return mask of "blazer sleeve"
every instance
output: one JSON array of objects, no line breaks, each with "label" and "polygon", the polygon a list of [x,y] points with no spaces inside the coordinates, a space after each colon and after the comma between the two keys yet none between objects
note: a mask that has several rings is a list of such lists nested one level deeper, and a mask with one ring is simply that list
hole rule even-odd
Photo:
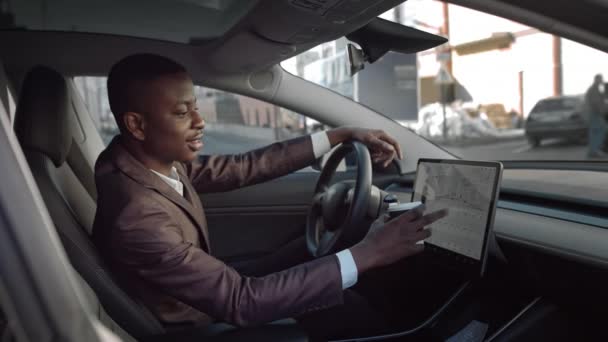
[{"label": "blazer sleeve", "polygon": [[265,147],[241,154],[203,156],[201,159],[185,165],[188,177],[198,193],[228,191],[242,187],[259,183],[285,175],[311,165],[315,160],[310,136],[304,136],[282,142],[278,142]]},{"label": "blazer sleeve", "polygon": [[[343,302],[339,264],[335,255],[323,257],[291,268],[284,271],[257,278],[241,276],[232,268],[183,239],[180,230],[173,224],[169,215],[159,202],[156,206],[126,206],[118,218],[118,229],[114,230],[111,238],[112,258],[122,267],[171,296],[217,319],[239,326],[251,326],[283,318],[292,317],[339,304]],[[134,212],[143,219],[132,220]]]}]

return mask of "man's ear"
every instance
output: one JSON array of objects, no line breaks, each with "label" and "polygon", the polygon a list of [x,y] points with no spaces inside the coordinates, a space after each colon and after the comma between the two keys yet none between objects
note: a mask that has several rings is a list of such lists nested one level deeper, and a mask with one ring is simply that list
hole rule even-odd
[{"label": "man's ear", "polygon": [[125,127],[131,134],[134,138],[141,141],[145,140],[145,122],[144,117],[140,113],[132,112],[125,112],[122,119]]}]

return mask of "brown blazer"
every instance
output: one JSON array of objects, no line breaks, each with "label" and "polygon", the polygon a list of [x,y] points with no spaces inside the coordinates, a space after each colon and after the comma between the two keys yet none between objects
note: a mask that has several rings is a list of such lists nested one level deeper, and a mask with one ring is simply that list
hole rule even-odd
[{"label": "brown blazer", "polygon": [[241,326],[258,324],[282,318],[290,317],[342,303],[341,278],[337,258],[332,255],[260,278],[240,276],[236,271],[211,255],[206,222],[202,205],[197,193],[226,191],[276,178],[307,166],[314,161],[311,138],[302,137],[238,155],[209,156],[201,163],[175,164],[184,187],[184,197],[180,195],[160,178],[145,167],[123,147],[118,136],[97,159],[95,170],[98,204],[93,231],[93,240],[124,288],[152,310],[162,322],[207,324],[217,319]]}]

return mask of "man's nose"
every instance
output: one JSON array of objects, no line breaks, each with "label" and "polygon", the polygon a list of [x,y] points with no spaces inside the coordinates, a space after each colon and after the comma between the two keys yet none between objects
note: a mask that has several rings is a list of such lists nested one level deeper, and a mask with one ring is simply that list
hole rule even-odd
[{"label": "man's nose", "polygon": [[197,129],[203,129],[205,126],[205,121],[198,111],[194,111],[193,114],[192,126]]}]

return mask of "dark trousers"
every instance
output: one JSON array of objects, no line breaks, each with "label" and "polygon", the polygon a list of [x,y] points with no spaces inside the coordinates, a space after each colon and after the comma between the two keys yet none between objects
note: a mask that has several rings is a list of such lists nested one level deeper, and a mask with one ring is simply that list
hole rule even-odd
[{"label": "dark trousers", "polygon": [[[354,290],[346,289],[343,294],[344,304],[311,313],[295,318],[298,322],[310,335],[314,341],[319,341],[342,338],[370,336],[385,332],[387,326],[381,313],[372,307],[368,301]],[[304,238],[299,238],[283,246],[271,255],[247,262],[233,265],[241,274],[251,276],[261,276],[280,271],[312,259],[307,250]]]}]

